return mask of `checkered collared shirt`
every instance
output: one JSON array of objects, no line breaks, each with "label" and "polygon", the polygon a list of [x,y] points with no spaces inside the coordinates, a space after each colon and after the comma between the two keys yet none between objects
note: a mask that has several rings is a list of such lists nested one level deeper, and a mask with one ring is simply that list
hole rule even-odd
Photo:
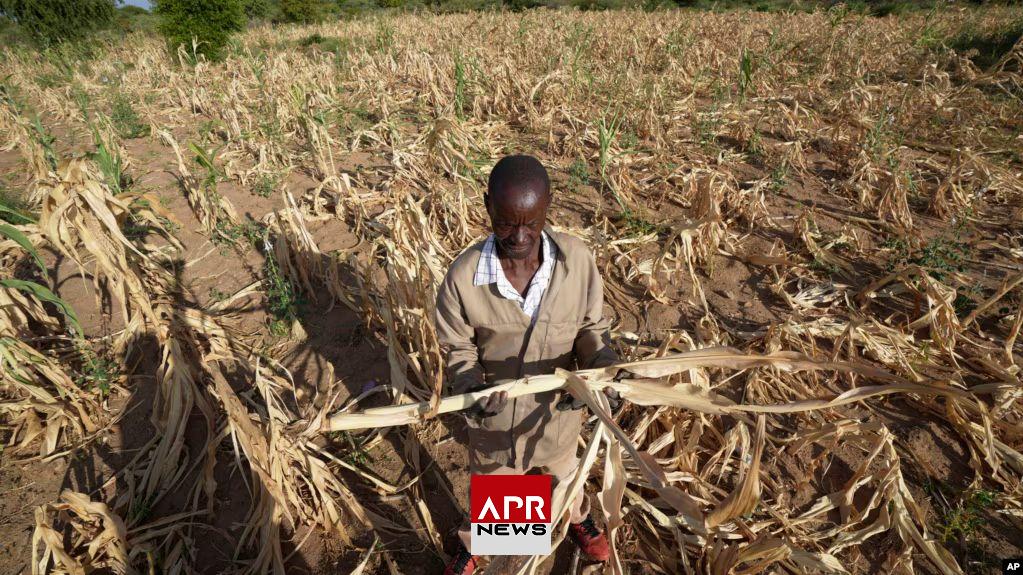
[{"label": "checkered collared shirt", "polygon": [[496,282],[498,291],[505,298],[516,302],[525,314],[535,322],[542,297],[549,285],[553,270],[557,247],[553,242],[544,231],[541,235],[542,245],[543,261],[528,285],[525,297],[521,296],[508,280],[505,275],[496,252],[495,238],[492,233],[484,244],[481,257],[473,279],[473,284],[477,286],[488,285]]}]

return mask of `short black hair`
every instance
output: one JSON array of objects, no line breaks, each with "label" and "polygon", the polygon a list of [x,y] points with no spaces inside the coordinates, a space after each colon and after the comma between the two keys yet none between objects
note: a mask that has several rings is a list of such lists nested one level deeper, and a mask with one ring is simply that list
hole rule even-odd
[{"label": "short black hair", "polygon": [[546,194],[550,195],[550,182],[547,172],[539,160],[531,156],[525,155],[509,155],[499,160],[491,172],[488,181],[488,193],[491,197],[503,191],[511,184],[525,187],[537,191],[542,191]]}]

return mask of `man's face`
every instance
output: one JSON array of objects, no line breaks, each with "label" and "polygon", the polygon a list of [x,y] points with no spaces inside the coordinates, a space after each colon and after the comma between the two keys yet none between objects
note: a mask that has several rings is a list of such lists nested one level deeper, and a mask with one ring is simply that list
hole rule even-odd
[{"label": "man's face", "polygon": [[522,259],[536,253],[546,219],[547,210],[550,203],[550,194],[545,190],[536,190],[525,187],[510,186],[486,197],[486,205],[500,256],[512,259]]}]

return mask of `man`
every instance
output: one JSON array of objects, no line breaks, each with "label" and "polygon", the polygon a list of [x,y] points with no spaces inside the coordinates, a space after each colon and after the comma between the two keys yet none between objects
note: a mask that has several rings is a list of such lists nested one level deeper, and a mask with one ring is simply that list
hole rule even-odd
[{"label": "man", "polygon": [[[555,368],[580,369],[603,367],[618,361],[609,344],[608,326],[603,317],[603,284],[592,254],[580,239],[555,232],[545,224],[552,197],[548,175],[538,160],[528,156],[509,156],[498,161],[490,175],[484,201],[491,223],[493,235],[462,253],[452,264],[438,292],[437,327],[440,343],[448,348],[448,379],[451,394],[471,392],[528,376],[553,373]],[[578,468],[577,443],[584,420],[583,403],[558,390],[509,400],[506,392],[493,393],[466,410],[471,474],[523,474],[536,467],[553,476],[555,484],[572,479]],[[594,525],[583,489],[577,491],[570,509],[570,537],[592,558],[606,562],[609,552],[605,535]],[[479,558],[471,554],[469,522],[464,523],[459,531],[460,547],[445,570],[445,575],[468,575],[476,570]],[[620,397],[610,386],[604,390],[614,408],[621,404]]]}]

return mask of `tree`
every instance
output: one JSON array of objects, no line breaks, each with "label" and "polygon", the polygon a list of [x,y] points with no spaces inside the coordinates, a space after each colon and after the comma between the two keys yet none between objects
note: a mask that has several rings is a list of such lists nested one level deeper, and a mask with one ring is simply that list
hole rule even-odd
[{"label": "tree", "polygon": [[325,19],[329,13],[331,8],[325,0],[280,0],[279,7],[281,18],[284,22],[299,23],[308,23],[319,22]]},{"label": "tree", "polygon": [[77,40],[84,38],[97,30],[110,26],[114,21],[116,13],[114,0],[0,0],[0,17],[5,17],[17,24],[20,29],[37,43],[43,46],[53,45],[64,41]]},{"label": "tree", "polygon": [[177,50],[178,46],[185,45],[187,51],[191,51],[193,39],[197,42],[196,52],[204,55],[207,59],[215,61],[223,58],[223,51],[232,33],[243,30],[246,22],[245,13],[240,0],[156,0],[156,12],[160,17],[159,31],[167,38],[172,50]]}]

